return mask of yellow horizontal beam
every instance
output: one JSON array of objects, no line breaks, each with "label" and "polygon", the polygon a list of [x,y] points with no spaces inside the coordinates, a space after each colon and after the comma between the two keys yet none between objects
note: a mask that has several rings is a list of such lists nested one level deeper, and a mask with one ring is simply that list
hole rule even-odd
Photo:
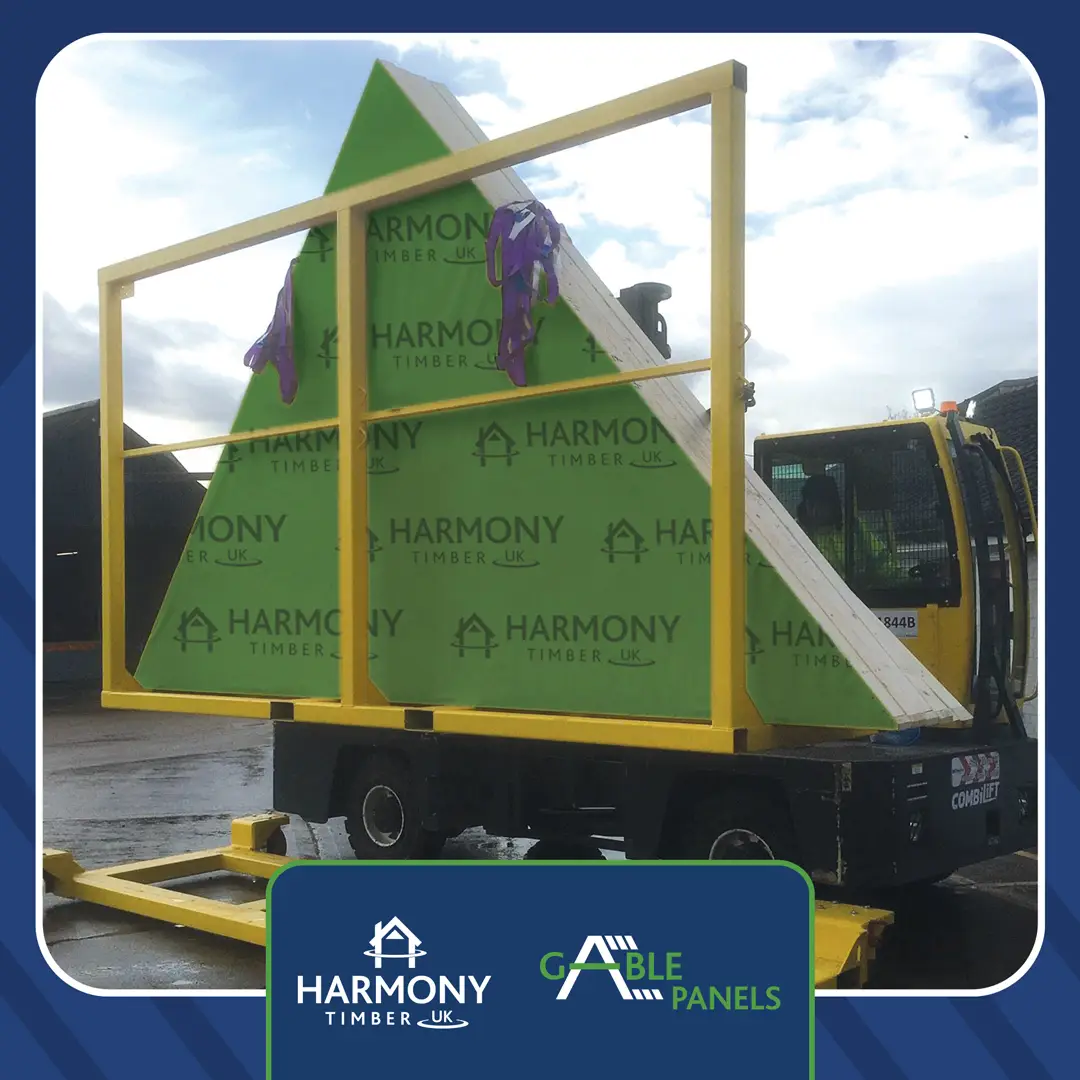
[{"label": "yellow horizontal beam", "polygon": [[563,381],[508,390],[498,391],[363,413],[360,419],[370,423],[446,412],[551,396],[577,391],[629,384],[708,370],[711,363],[709,358],[661,365],[640,369]]},{"label": "yellow horizontal beam", "polygon": [[[711,362],[708,358],[660,365],[637,370],[619,372],[514,389],[496,391],[388,409],[360,413],[356,419],[361,423],[373,423],[480,407],[510,402],[678,376],[708,370]],[[339,425],[339,419],[335,417],[323,420],[258,429],[253,431],[227,434],[167,444],[158,444],[124,451],[124,458],[145,457],[213,446],[245,442],[331,428]]]},{"label": "yellow horizontal beam", "polygon": [[724,87],[745,86],[745,67],[730,61],[413,167],[100,269],[99,283],[131,282],[180,268],[333,221],[339,211],[361,206],[368,211],[414,198],[512,166],[709,104],[714,91]]},{"label": "yellow horizontal beam", "polygon": [[222,871],[267,880],[279,869],[294,860],[286,856],[278,856],[264,852],[230,848],[221,853]]},{"label": "yellow horizontal beam", "polygon": [[144,691],[104,691],[101,696],[102,706],[106,708],[139,711],[184,713],[219,717],[223,716],[258,719],[270,719],[271,701],[265,698]]},{"label": "yellow horizontal beam", "polygon": [[221,849],[212,849],[203,851],[167,856],[109,868],[108,875],[119,880],[147,884],[154,884],[183,877],[207,874],[223,870]]},{"label": "yellow horizontal beam", "polygon": [[[711,753],[753,752],[836,739],[836,729],[773,726],[737,727],[712,726],[705,720],[657,720],[621,716],[575,716],[555,714],[477,710],[432,706],[434,731],[469,735]],[[147,691],[115,691],[102,694],[104,707],[140,711],[270,719],[271,701],[265,698]],[[344,706],[337,699],[292,699],[293,721],[404,731],[406,709],[395,705]]]},{"label": "yellow horizontal beam", "polygon": [[257,945],[265,945],[265,910],[196,896],[157,886],[119,879],[101,871],[87,871],[73,879],[59,883],[54,891],[59,895],[98,904],[107,907]]},{"label": "yellow horizontal beam", "polygon": [[143,884],[154,884],[183,877],[191,877],[217,872],[225,872],[267,878],[284,864],[281,857],[240,847],[229,847],[169,856],[110,868],[107,873],[111,878]]},{"label": "yellow horizontal beam", "polygon": [[711,725],[706,721],[678,721],[632,720],[591,716],[535,715],[518,713],[439,708],[434,710],[434,730],[441,732],[525,739],[553,739],[564,742],[633,747],[731,753],[735,751],[736,730]]},{"label": "yellow horizontal beam", "polygon": [[203,448],[219,445],[239,443],[327,429],[337,426],[338,422],[337,416],[328,419],[270,427],[249,432],[230,433],[168,444],[158,444],[130,449],[123,452],[124,458],[135,458],[152,456],[186,450]]},{"label": "yellow horizontal beam", "polygon": [[339,701],[320,701],[312,699],[301,701],[294,701],[294,722],[328,723],[337,723],[342,725],[397,730],[403,730],[405,726],[405,711],[402,707],[376,705],[344,707]]},{"label": "yellow horizontal beam", "polygon": [[[578,716],[431,707],[433,728],[436,732],[523,739],[538,739],[586,744],[729,753],[743,748],[744,730],[711,726],[706,720],[692,721],[681,720],[663,721],[622,717]],[[310,700],[294,702],[294,721],[404,730],[405,710],[399,707],[362,706],[344,707],[340,703]]]}]

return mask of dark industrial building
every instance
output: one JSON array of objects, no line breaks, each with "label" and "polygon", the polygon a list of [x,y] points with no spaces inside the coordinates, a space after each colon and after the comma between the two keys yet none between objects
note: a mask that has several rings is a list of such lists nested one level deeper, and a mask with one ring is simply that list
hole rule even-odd
[{"label": "dark industrial building", "polygon": [[[101,553],[99,402],[94,401],[45,413],[43,420],[43,626],[45,682],[100,680]],[[128,460],[125,471],[128,667],[134,669],[206,493],[203,486],[171,453]],[[125,449],[150,445],[125,425]]]},{"label": "dark industrial building", "polygon": [[1015,448],[1020,454],[1029,483],[1035,508],[1038,515],[1039,433],[1038,402],[1038,376],[1006,380],[992,386],[958,404],[960,416],[966,415],[970,405],[974,403],[973,422],[993,428],[1001,443]]}]

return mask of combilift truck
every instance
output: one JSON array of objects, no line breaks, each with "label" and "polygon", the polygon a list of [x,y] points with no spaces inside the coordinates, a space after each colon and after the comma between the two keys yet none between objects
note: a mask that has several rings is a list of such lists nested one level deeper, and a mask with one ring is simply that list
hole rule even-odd
[{"label": "combilift truck", "polygon": [[[431,857],[447,837],[475,825],[500,835],[623,849],[629,858],[789,859],[818,883],[863,888],[923,881],[1036,842],[1037,751],[1017,712],[1029,665],[1025,542],[1035,524],[1020,502],[1023,474],[1004,460],[993,434],[948,412],[904,423],[759,441],[755,471],[744,459],[745,412],[754,395],[743,374],[744,117],[746,70],[734,61],[490,142],[447,89],[383,62],[375,65],[322,198],[101,270],[104,706],[263,718],[273,723],[275,813],[237,822],[228,848],[88,872],[63,851],[46,852],[46,882],[56,891],[251,940],[263,941],[262,911],[187,898],[178,906],[156,882],[214,866],[267,876],[284,861],[284,814],[319,822],[342,816],[358,858]],[[523,385],[511,385],[494,360],[501,307],[485,271],[485,243],[495,209],[533,197],[512,166],[707,104],[712,127],[710,358],[668,363],[654,288],[614,297],[564,234],[556,303],[539,307]],[[172,445],[123,450],[120,307],[138,280],[295,232],[307,232],[293,269],[292,348],[299,388],[286,394],[271,370],[252,377],[230,434]],[[218,443],[223,454],[136,671],[124,667],[124,460]],[[886,911],[818,905],[819,985],[861,980]],[[710,371],[711,417],[686,385],[685,375]]]}]

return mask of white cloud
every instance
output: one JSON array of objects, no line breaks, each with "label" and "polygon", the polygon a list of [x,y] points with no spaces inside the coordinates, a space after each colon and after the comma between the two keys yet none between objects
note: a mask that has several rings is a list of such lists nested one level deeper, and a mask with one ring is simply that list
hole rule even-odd
[{"label": "white cloud", "polygon": [[[146,54],[140,47],[90,43],[67,50],[46,71],[38,93],[38,257],[40,286],[69,312],[96,320],[98,268],[300,200],[310,193],[285,176],[296,167],[268,150],[270,133],[227,129],[228,102],[209,87],[208,74],[197,66]],[[125,322],[183,319],[212,324],[220,339],[172,356],[163,346],[154,354],[159,361],[189,364],[221,376],[225,393],[243,377],[242,354],[268,323],[287,263],[301,240],[287,239],[139,283],[134,298],[124,303]],[[143,411],[144,434],[155,441],[174,437],[175,423]],[[96,350],[86,349],[86,363],[97,366]],[[124,99],[135,89],[142,96]],[[200,429],[193,437],[214,433]]]},{"label": "white cloud", "polygon": [[[886,407],[906,405],[911,386],[932,383],[945,398],[978,391],[990,369],[1005,375],[1034,370],[1035,278],[1040,240],[1037,127],[1030,115],[999,124],[977,96],[1030,86],[1026,71],[1000,47],[957,38],[903,44],[891,66],[817,36],[530,36],[526,47],[545,64],[519,63],[523,40],[495,35],[432,37],[394,35],[381,40],[392,47],[433,46],[455,61],[498,61],[507,90],[473,93],[462,100],[489,135],[496,136],[734,57],[748,64],[747,207],[752,228],[747,246],[747,321],[755,335],[746,359],[760,405],[748,415],[748,432],[878,420]],[[243,130],[207,73],[191,65],[161,66],[134,47],[105,56],[87,46],[58,61],[43,83],[41,176],[50,196],[67,206],[42,222],[41,261],[43,285],[69,308],[92,301],[96,266],[321,192],[326,178],[302,171],[274,132]],[[676,359],[706,355],[708,345],[710,127],[691,121],[666,121],[546,158],[534,189],[562,220],[613,292],[638,280],[665,280],[675,291],[664,307]],[[130,311],[146,319],[180,316],[212,322],[242,350],[264,327],[295,240],[142,283]],[[131,109],[106,93],[121,75],[131,85],[152,87],[154,100],[181,99],[185,108]],[[228,364],[227,348],[203,363]]]}]

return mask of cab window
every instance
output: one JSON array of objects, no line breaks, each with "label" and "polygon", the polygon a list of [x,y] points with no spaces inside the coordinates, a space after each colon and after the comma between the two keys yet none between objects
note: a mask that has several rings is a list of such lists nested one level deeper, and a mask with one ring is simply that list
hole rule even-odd
[{"label": "cab window", "polygon": [[774,493],[853,591],[870,606],[891,607],[957,603],[959,598],[955,535],[946,492],[930,432],[909,427],[759,440],[756,467]]}]

